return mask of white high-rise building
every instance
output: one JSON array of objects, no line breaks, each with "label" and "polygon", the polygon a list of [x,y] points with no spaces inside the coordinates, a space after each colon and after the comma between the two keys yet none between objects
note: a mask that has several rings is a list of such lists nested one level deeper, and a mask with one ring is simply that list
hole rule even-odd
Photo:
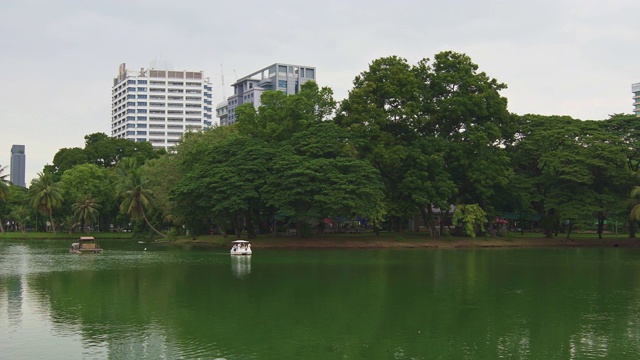
[{"label": "white high-rise building", "polygon": [[633,106],[634,104],[634,112],[636,116],[640,117],[640,83],[634,83],[636,84],[632,84],[632,91],[634,95],[633,99],[634,101]]},{"label": "white high-rise building", "polygon": [[118,76],[113,80],[112,95],[112,107],[111,136],[117,138],[123,138],[135,141],[144,141],[149,142],[156,148],[168,148],[175,145],[186,131],[197,131],[210,127],[212,123],[213,108],[212,103],[212,88],[210,80],[204,76],[204,71],[178,71],[154,69],[127,70],[124,63],[119,66]]},{"label": "white high-rise building", "polygon": [[261,104],[260,97],[265,90],[276,90],[281,91],[287,94],[297,94],[302,84],[309,80],[316,81],[316,71],[315,67],[276,63],[250,74],[238,80],[233,84],[234,94],[221,103],[216,106],[216,115],[219,119],[220,125],[229,125],[236,122],[235,108],[244,103],[252,103],[257,109]]}]

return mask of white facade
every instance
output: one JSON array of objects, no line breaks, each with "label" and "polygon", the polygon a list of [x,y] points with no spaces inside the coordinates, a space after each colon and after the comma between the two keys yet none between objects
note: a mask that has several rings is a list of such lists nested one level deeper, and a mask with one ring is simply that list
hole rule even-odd
[{"label": "white facade", "polygon": [[634,95],[633,99],[634,101],[633,106],[634,104],[634,112],[636,116],[640,117],[640,83],[634,83],[636,84],[632,84],[632,91]]},{"label": "white facade", "polygon": [[186,131],[197,131],[210,127],[212,123],[213,108],[212,103],[212,88],[210,80],[204,76],[204,71],[179,71],[152,69],[127,70],[124,63],[119,68],[118,77],[114,78],[112,90],[112,107],[111,136],[117,138],[123,138],[139,142],[143,141],[150,142],[154,148],[163,148],[167,149],[175,145]]},{"label": "white facade", "polygon": [[234,95],[228,97],[227,101],[219,104],[216,108],[216,112],[220,125],[229,125],[236,122],[235,109],[240,105],[246,103],[251,103],[257,108],[261,103],[260,98],[263,92],[269,90],[276,90],[281,91],[287,94],[297,94],[302,84],[309,80],[316,81],[316,71],[315,67],[287,64],[276,63],[267,67],[250,74],[238,80],[232,85],[234,89]]}]

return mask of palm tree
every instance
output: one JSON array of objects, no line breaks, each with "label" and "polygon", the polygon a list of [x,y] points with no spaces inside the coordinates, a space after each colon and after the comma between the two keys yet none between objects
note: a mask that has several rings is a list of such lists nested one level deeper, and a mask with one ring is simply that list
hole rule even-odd
[{"label": "palm tree", "polygon": [[[9,181],[6,179],[9,174],[4,174],[3,176],[3,173],[6,167],[4,167],[0,166],[0,200],[4,201],[6,202],[8,195],[9,190],[9,186],[8,185]],[[3,227],[2,226],[2,219],[0,219],[0,232],[4,234],[5,232]]]},{"label": "palm tree", "polygon": [[136,220],[142,217],[147,225],[155,232],[165,238],[168,237],[152,226],[147,217],[146,212],[152,210],[154,203],[153,193],[148,187],[149,181],[143,173],[142,168],[138,166],[135,159],[131,158],[126,158],[122,160],[117,169],[118,177],[116,187],[117,195],[125,197],[120,206],[120,211],[130,215],[132,219]]},{"label": "palm tree", "polygon": [[91,224],[96,221],[100,206],[90,195],[84,195],[79,198],[72,206],[74,212],[74,216],[82,223],[82,232],[84,229],[87,224]]},{"label": "palm tree", "polygon": [[32,182],[33,194],[33,206],[38,210],[49,215],[54,235],[56,234],[55,229],[55,224],[53,218],[53,210],[61,205],[63,199],[61,193],[61,191],[58,184],[54,182],[52,174],[42,172],[38,174],[38,179]]},{"label": "palm tree", "polygon": [[18,223],[18,226],[22,232],[23,233],[25,233],[25,228],[27,223],[30,219],[30,213],[29,209],[25,206],[16,206],[12,211],[10,215],[11,218]]}]

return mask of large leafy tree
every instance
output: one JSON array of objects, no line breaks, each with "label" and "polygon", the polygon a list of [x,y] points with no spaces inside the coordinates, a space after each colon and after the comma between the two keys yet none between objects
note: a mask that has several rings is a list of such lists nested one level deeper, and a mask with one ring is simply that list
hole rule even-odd
[{"label": "large leafy tree", "polygon": [[312,80],[301,85],[299,94],[287,95],[279,91],[265,91],[261,97],[261,105],[257,110],[250,104],[242,105],[236,110],[238,119],[236,126],[241,134],[259,138],[270,143],[275,143],[289,139],[293,134],[305,130],[318,123],[328,119],[334,113],[336,104],[331,89],[326,87],[320,88]]},{"label": "large leafy tree", "polygon": [[198,184],[206,179],[195,173],[207,171],[205,163],[208,159],[202,155],[211,153],[210,148],[221,142],[225,141],[228,137],[237,135],[237,130],[235,126],[225,126],[221,127],[215,127],[199,133],[187,133],[181,142],[177,145],[175,153],[170,155],[170,160],[156,164],[151,164],[151,173],[172,172],[178,176],[155,178],[157,188],[161,189],[161,193],[170,200],[173,217],[178,219],[194,233],[202,233],[215,224],[220,224],[223,219],[214,219],[211,210],[208,193],[203,196],[200,192],[196,197],[194,193],[204,189]]},{"label": "large leafy tree", "polygon": [[112,138],[103,133],[94,133],[85,136],[85,148],[62,148],[54,155],[53,164],[45,166],[45,172],[51,172],[54,176],[54,181],[59,181],[63,173],[77,165],[84,164],[92,164],[104,168],[111,168],[124,158],[135,158],[140,165],[151,159],[155,159],[167,153],[165,149],[154,149],[150,143],[146,142],[136,142],[125,139]]},{"label": "large leafy tree", "polygon": [[84,163],[67,170],[63,173],[59,183],[65,199],[63,206],[70,216],[73,212],[72,206],[77,200],[90,194],[97,204],[100,204],[101,210],[99,220],[101,229],[106,229],[108,224],[114,219],[118,211],[118,203],[113,190],[114,172],[108,169],[92,164]]},{"label": "large leafy tree", "polygon": [[433,206],[446,207],[452,203],[478,203],[484,208],[490,207],[498,189],[506,184],[509,174],[508,161],[502,145],[508,132],[509,115],[506,109],[507,100],[498,93],[506,86],[480,72],[468,56],[452,52],[437,53],[434,60],[424,59],[413,67],[403,58],[389,57],[376,60],[354,80],[354,87],[341,107],[335,122],[352,130],[359,155],[370,161],[380,172],[385,184],[385,192],[392,222],[405,218],[418,210],[435,235],[431,210]]},{"label": "large leafy tree", "polygon": [[[421,179],[427,178],[428,174],[418,174],[416,169],[411,167],[409,158],[422,156],[409,149],[422,137],[419,128],[422,119],[420,115],[420,84],[413,67],[404,59],[393,56],[374,60],[370,65],[368,70],[355,77],[353,89],[342,103],[335,120],[337,124],[349,130],[352,135],[351,141],[354,145],[359,157],[368,161],[378,170],[383,181],[388,213],[392,228],[399,229],[401,220],[410,216],[416,211],[413,191],[422,189]],[[410,170],[412,179],[404,180]]]},{"label": "large leafy tree", "polygon": [[288,141],[281,145],[273,161],[272,172],[262,190],[264,199],[267,204],[273,206],[283,213],[294,218],[298,227],[297,236],[303,235],[303,224],[327,216],[331,217],[360,215],[375,220],[383,214],[383,193],[379,173],[368,162],[354,157],[352,148],[346,141],[348,137],[347,133],[331,122],[324,122],[305,131],[297,133]]},{"label": "large leafy tree", "polygon": [[222,226],[232,224],[236,235],[240,236],[243,227],[246,227],[248,238],[255,237],[255,220],[262,209],[260,191],[268,175],[269,162],[273,155],[272,148],[260,139],[233,134],[223,139],[205,144],[201,152],[184,154],[180,165],[182,176],[172,193],[175,200],[183,206],[177,206],[177,211],[182,214],[191,229],[202,230],[194,220],[209,225],[215,224]]},{"label": "large leafy tree", "polygon": [[620,137],[613,133],[604,130],[600,122],[575,120],[569,117],[525,115],[519,119],[517,138],[513,145],[508,147],[513,168],[524,186],[518,190],[529,192],[529,207],[542,217],[546,236],[551,237],[561,221],[573,222],[581,220],[585,223],[593,222],[602,211],[610,213],[624,213],[624,199],[638,175],[628,169],[624,145]]},{"label": "large leafy tree", "polygon": [[[5,170],[5,167],[0,166],[0,199],[4,202],[6,202],[8,197],[9,189],[8,182],[7,178],[8,174],[3,174]],[[0,230],[3,234],[4,233],[4,229],[2,225],[2,219],[0,216]]]},{"label": "large leafy tree", "polygon": [[163,237],[168,237],[156,229],[150,222],[147,215],[154,207],[154,200],[153,193],[149,187],[149,180],[134,158],[126,158],[121,161],[117,168],[118,177],[116,184],[116,193],[123,198],[120,208],[120,212],[130,215],[133,220],[143,219],[152,230]]},{"label": "large leafy tree", "polygon": [[53,217],[53,210],[61,206],[63,199],[62,192],[58,183],[54,182],[53,174],[40,172],[37,179],[32,182],[30,189],[32,193],[32,201],[33,207],[43,213],[48,215],[54,235],[55,235],[55,223]]},{"label": "large leafy tree", "polygon": [[457,188],[456,203],[479,204],[481,208],[489,211],[499,188],[505,185],[510,175],[507,156],[502,146],[511,136],[512,127],[507,109],[507,99],[499,93],[507,86],[490,77],[486,73],[478,71],[478,66],[466,55],[449,51],[445,51],[435,55],[433,62],[427,59],[420,61],[415,70],[420,80],[422,97],[421,104],[423,135],[432,134],[447,144],[443,155],[450,175]]}]

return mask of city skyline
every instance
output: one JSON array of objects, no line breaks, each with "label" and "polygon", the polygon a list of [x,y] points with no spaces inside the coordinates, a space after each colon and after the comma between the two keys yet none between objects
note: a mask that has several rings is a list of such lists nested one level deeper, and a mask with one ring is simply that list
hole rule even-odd
[{"label": "city skyline", "polygon": [[634,19],[640,8],[636,1],[614,0],[604,3],[592,0],[574,1],[505,2],[492,0],[481,2],[458,0],[446,3],[403,0],[391,3],[373,0],[364,3],[328,0],[324,2],[278,1],[263,5],[243,3],[185,1],[179,4],[161,0],[150,3],[143,1],[92,3],[73,1],[48,2],[37,1],[0,3],[0,26],[8,36],[2,39],[5,80],[0,90],[4,105],[0,110],[2,122],[0,165],[7,166],[10,161],[10,143],[25,144],[29,151],[26,173],[27,184],[49,163],[60,148],[84,147],[84,136],[96,132],[111,134],[111,83],[119,64],[125,62],[136,67],[149,67],[151,63],[165,62],[175,69],[202,69],[211,79],[214,106],[230,95],[232,82],[261,66],[278,62],[313,65],[319,69],[318,83],[333,89],[338,102],[347,96],[354,78],[376,58],[395,55],[405,58],[412,64],[446,50],[465,53],[488,75],[509,86],[502,93],[509,101],[509,111],[519,114],[566,115],[585,120],[602,120],[615,113],[633,113],[633,101],[629,86],[640,81],[640,72],[637,68],[640,50],[632,45],[640,32],[640,24]]}]

